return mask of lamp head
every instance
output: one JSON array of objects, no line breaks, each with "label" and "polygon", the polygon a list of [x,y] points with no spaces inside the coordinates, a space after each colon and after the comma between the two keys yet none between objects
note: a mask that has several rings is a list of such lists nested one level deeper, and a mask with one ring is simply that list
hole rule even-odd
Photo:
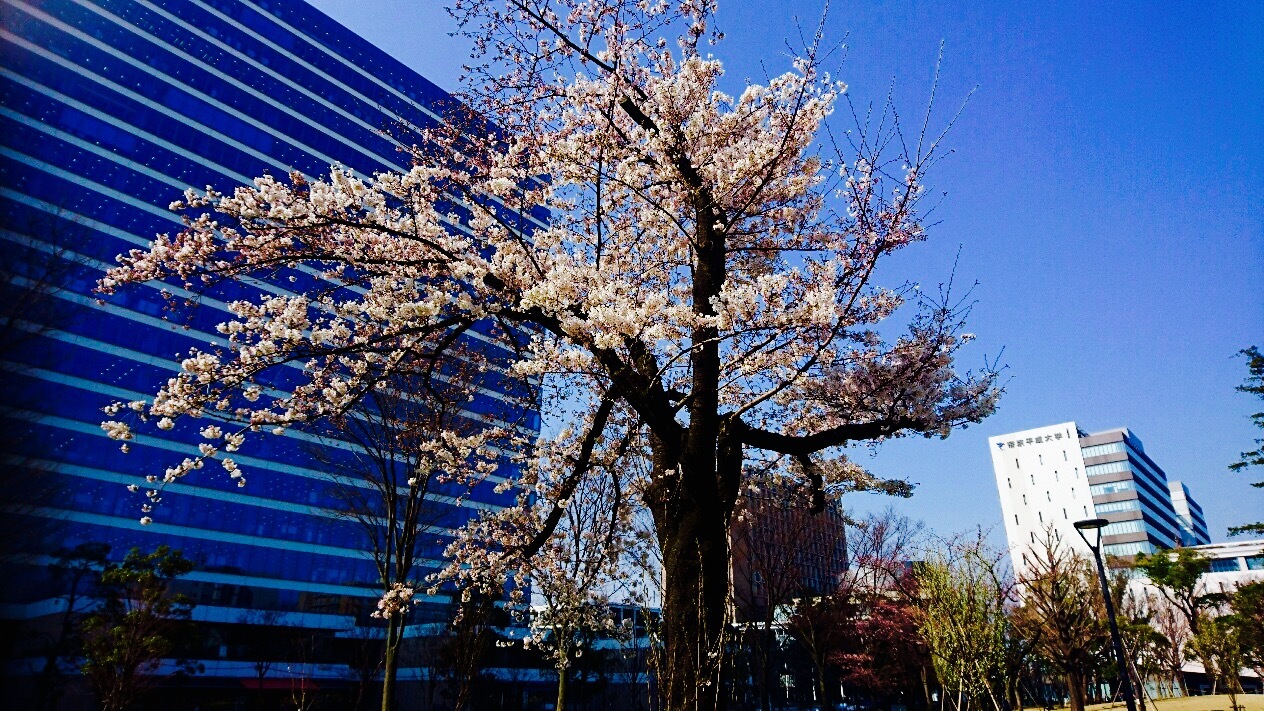
[{"label": "lamp head", "polygon": [[1088,531],[1098,530],[1106,526],[1110,523],[1107,519],[1100,518],[1081,520],[1074,523],[1074,527],[1081,532]]}]

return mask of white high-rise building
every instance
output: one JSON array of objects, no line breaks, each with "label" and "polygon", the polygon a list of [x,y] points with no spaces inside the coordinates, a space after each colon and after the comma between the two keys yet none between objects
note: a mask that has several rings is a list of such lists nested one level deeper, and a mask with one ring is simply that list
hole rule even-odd
[{"label": "white high-rise building", "polygon": [[1091,434],[1082,431],[1073,421],[988,438],[1013,566],[1020,575],[1028,568],[1031,549],[1042,550],[1048,537],[1085,555],[1090,552],[1074,528],[1075,521],[1101,517],[1111,521],[1102,531],[1102,551],[1105,556],[1129,557],[1190,542],[1206,543],[1206,524],[1197,505],[1183,485],[1176,483],[1190,512],[1189,532],[1184,531],[1165,472],[1147,455],[1139,438],[1125,427]]}]

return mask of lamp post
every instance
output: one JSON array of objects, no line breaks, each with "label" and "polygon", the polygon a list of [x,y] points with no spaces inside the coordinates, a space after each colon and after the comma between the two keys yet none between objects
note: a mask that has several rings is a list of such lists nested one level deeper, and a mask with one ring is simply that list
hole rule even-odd
[{"label": "lamp post", "polygon": [[[1120,670],[1121,691],[1128,711],[1137,711],[1128,665],[1124,652],[1117,624],[1116,615],[1101,554],[1101,529],[1110,523],[1101,517],[1074,522],[1074,526],[1081,537],[1093,552],[1096,562],[1116,660]],[[1096,534],[1096,543],[1090,542],[1085,532],[1093,530]]]}]

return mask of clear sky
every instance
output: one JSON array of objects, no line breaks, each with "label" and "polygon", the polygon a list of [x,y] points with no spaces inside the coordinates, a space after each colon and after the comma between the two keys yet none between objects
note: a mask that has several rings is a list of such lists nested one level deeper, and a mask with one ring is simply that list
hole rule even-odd
[{"label": "clear sky", "polygon": [[[1003,350],[1008,389],[995,416],[945,440],[901,440],[859,457],[879,473],[921,482],[914,498],[894,505],[941,532],[999,525],[1001,516],[985,438],[991,435],[1070,420],[1090,431],[1128,425],[1171,478],[1184,480],[1205,510],[1214,541],[1233,523],[1264,520],[1264,492],[1247,484],[1264,476],[1231,475],[1225,467],[1260,434],[1247,419],[1264,404],[1234,391],[1247,371],[1236,351],[1254,343],[1264,347],[1264,2],[1231,3],[835,2],[827,23],[830,36],[850,47],[840,74],[857,102],[881,101],[894,78],[898,108],[909,118],[923,110],[939,44],[946,44],[937,111],[944,120],[974,86],[979,87],[947,142],[956,152],[929,177],[935,188],[946,192],[930,242],[907,251],[889,265],[886,283],[912,279],[931,287],[946,278],[959,248],[958,282],[979,282],[970,329],[980,337],[963,364],[973,365]],[[467,50],[438,2],[430,0],[313,0],[316,6],[444,88],[454,89]],[[809,32],[820,18],[822,0],[720,2],[719,25],[729,38],[715,49],[734,88],[788,68],[785,38],[797,36],[796,15]],[[893,503],[878,496],[857,495],[845,504],[859,512]]]}]

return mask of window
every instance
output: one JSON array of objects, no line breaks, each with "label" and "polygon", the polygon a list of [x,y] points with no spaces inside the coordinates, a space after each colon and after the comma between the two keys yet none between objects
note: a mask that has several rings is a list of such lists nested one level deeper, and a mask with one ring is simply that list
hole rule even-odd
[{"label": "window", "polygon": [[1113,482],[1099,484],[1090,485],[1090,493],[1094,496],[1135,490],[1135,485],[1133,481],[1129,480]]},{"label": "window", "polygon": [[1098,513],[1141,510],[1140,501],[1136,499],[1098,504],[1095,507]]},{"label": "window", "polygon": [[1011,479],[1007,477],[1007,487],[1012,489],[1012,481]]},{"label": "window", "polygon": [[1042,512],[1038,512],[1038,519],[1043,525],[1043,516]]},{"label": "window", "polygon": [[1215,559],[1210,562],[1210,571],[1214,573],[1221,572],[1233,572],[1241,570],[1241,568],[1237,558],[1229,559]]},{"label": "window", "polygon": [[1019,523],[1019,519],[1017,515],[1017,514],[1014,515],[1015,523],[1016,525],[1020,525]]},{"label": "window", "polygon": [[1034,474],[1030,474],[1032,475],[1029,475],[1031,480],[1031,484],[1034,485],[1035,483],[1034,478]]},{"label": "window", "polygon": [[1023,504],[1026,505],[1027,505],[1027,498],[1025,494],[1022,495]]},{"label": "window", "polygon": [[1054,472],[1055,478],[1055,482],[1059,481],[1059,477],[1058,472],[1055,468]]},{"label": "window", "polygon": [[1264,555],[1257,555],[1245,558],[1246,565],[1248,570],[1264,570]]},{"label": "window", "polygon": [[1038,454],[1038,463],[1042,465],[1043,465],[1043,458],[1042,454]]},{"label": "window", "polygon": [[1068,517],[1067,509],[1064,507],[1062,511],[1064,515],[1064,520],[1066,520],[1070,517]]},{"label": "window", "polygon": [[1085,458],[1115,453],[1122,453],[1127,452],[1123,441],[1085,447],[1082,448],[1082,456]]},{"label": "window", "polygon": [[1047,502],[1051,502],[1051,493],[1048,491],[1046,491]]},{"label": "window", "polygon": [[1015,458],[1015,467],[1017,468],[1021,468],[1018,458]]},{"label": "window", "polygon": [[1111,544],[1102,546],[1103,555],[1108,556],[1133,556],[1140,553],[1151,554],[1155,550],[1153,544],[1146,542],[1139,542],[1137,543]]},{"label": "window", "polygon": [[1134,520],[1114,522],[1102,528],[1102,535],[1116,535],[1128,533],[1142,533],[1146,532],[1146,527],[1144,521],[1138,519]]},{"label": "window", "polygon": [[1083,508],[1083,514],[1086,518],[1088,515],[1087,507],[1085,505]]},{"label": "window", "polygon": [[1064,461],[1068,461],[1067,453],[1065,449],[1063,451]]},{"label": "window", "polygon": [[1086,466],[1086,473],[1090,476],[1096,476],[1105,474],[1127,472],[1131,470],[1128,461],[1119,461],[1096,465]]}]

